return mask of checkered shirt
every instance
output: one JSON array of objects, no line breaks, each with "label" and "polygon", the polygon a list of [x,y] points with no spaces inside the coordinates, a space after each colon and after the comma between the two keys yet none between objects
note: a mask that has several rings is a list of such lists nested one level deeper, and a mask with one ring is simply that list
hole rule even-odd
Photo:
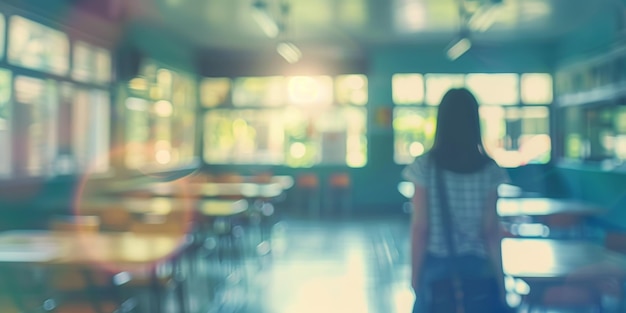
[{"label": "checkered shirt", "polygon": [[[493,162],[487,165],[480,170],[472,173],[457,173],[445,170],[441,171],[451,214],[453,233],[453,242],[455,246],[457,255],[467,255],[486,256],[487,252],[482,234],[484,215],[487,208],[486,202],[488,194],[496,190],[498,185],[509,181],[506,171]],[[427,250],[429,254],[445,258],[449,254],[445,237],[443,221],[435,175],[435,168],[427,153],[416,159],[402,171],[403,178],[415,184],[426,188],[428,197],[427,204],[429,221]]]}]

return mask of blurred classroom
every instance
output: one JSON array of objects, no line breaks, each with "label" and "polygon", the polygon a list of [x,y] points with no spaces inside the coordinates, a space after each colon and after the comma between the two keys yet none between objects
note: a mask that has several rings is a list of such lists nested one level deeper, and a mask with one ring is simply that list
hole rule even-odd
[{"label": "blurred classroom", "polygon": [[485,151],[510,175],[510,184],[499,186],[498,214],[506,236],[501,242],[507,304],[516,312],[626,312],[626,0],[46,0],[0,0],[0,313],[204,313],[208,312],[275,313],[410,313],[415,298],[411,288],[409,233],[413,185],[402,178],[401,169],[433,147],[438,104],[448,88],[465,87],[477,95]]}]

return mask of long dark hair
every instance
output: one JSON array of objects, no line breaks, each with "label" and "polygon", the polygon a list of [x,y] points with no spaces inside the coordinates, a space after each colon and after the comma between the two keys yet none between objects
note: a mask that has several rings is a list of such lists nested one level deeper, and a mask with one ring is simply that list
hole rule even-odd
[{"label": "long dark hair", "polygon": [[484,167],[488,163],[492,161],[490,157],[486,155],[482,141],[477,100],[471,92],[463,87],[458,89],[450,89],[443,97],[438,109],[437,122],[434,144],[430,154],[437,166],[454,172],[467,173],[477,171]]}]

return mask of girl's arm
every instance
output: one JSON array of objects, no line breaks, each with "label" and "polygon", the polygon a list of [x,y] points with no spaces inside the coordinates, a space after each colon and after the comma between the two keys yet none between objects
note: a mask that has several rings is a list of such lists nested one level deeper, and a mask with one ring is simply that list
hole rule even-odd
[{"label": "girl's arm", "polygon": [[494,271],[499,284],[502,301],[505,301],[505,295],[506,293],[504,285],[504,277],[502,265],[501,245],[501,241],[503,237],[503,230],[498,218],[497,209],[497,190],[493,190],[487,197],[486,210],[483,229],[486,242],[487,251],[494,267]]},{"label": "girl's arm", "polygon": [[428,214],[426,197],[427,193],[425,187],[415,184],[414,189],[414,194],[412,200],[413,211],[411,221],[411,255],[412,277],[411,283],[414,290],[417,291],[419,287],[419,281],[421,273],[421,269],[426,249],[428,233]]}]

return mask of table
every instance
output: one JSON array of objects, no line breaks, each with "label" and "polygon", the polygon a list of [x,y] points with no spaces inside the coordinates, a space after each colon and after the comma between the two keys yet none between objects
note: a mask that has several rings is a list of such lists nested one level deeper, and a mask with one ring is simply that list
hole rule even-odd
[{"label": "table", "polygon": [[[541,196],[537,193],[524,191],[519,187],[514,185],[508,184],[501,184],[498,188],[497,192],[500,198],[531,198]],[[414,192],[414,186],[412,182],[403,181],[398,184],[397,189],[402,195],[408,199],[412,199]]]},{"label": "table", "polygon": [[[0,265],[43,266],[51,267],[56,266],[78,267],[86,269],[111,270],[115,272],[149,272],[151,279],[150,288],[156,300],[160,297],[156,278],[157,264],[165,261],[170,257],[181,254],[185,249],[187,244],[183,236],[177,236],[157,234],[112,233],[81,233],[61,231],[47,231],[26,230],[22,231],[9,231],[0,233]],[[19,308],[25,305],[18,299],[14,299]],[[155,311],[160,312],[161,308],[158,304]],[[184,303],[180,302],[182,309],[184,312]]]},{"label": "table", "polygon": [[133,214],[146,214],[165,215],[173,212],[184,211],[197,212],[205,216],[228,216],[242,214],[248,209],[248,202],[243,199],[238,200],[181,198],[159,197],[144,198],[134,197],[125,197],[117,199],[114,197],[98,197],[91,198],[78,202],[78,206],[74,212],[79,215],[88,214],[97,215],[103,211],[115,206],[124,209]]},{"label": "table", "polygon": [[503,217],[528,216],[545,216],[561,214],[567,214],[584,216],[601,215],[607,212],[606,208],[592,204],[570,199],[542,198],[499,198],[497,204],[498,216]]},{"label": "table", "polygon": [[[561,240],[517,238],[504,238],[501,243],[502,251],[502,262],[504,274],[512,283],[509,291],[525,296],[527,306],[543,303],[543,298],[549,290],[575,291],[581,293],[581,298],[566,300],[569,304],[576,301],[586,301],[584,294],[591,295],[596,306],[602,307],[601,294],[620,292],[626,277],[626,256],[609,250],[601,245],[592,242],[580,240]],[[619,294],[619,306],[623,307],[623,294]]]},{"label": "table", "polygon": [[129,192],[147,192],[159,196],[185,195],[207,197],[230,196],[239,196],[251,198],[256,197],[270,198],[279,196],[284,191],[289,189],[294,186],[294,181],[292,177],[287,175],[278,175],[270,177],[266,180],[260,182],[256,176],[240,176],[242,181],[234,182],[219,182],[215,181],[203,182],[196,182],[184,179],[165,182],[154,181],[154,182],[140,184],[136,183],[132,184],[127,182],[112,182],[105,186],[100,186],[99,189],[103,189],[107,193],[111,193],[115,194]]},{"label": "table", "polygon": [[587,234],[584,221],[591,216],[599,216],[607,212],[605,208],[592,204],[570,199],[540,198],[499,198],[497,204],[497,210],[502,222],[509,230],[513,235],[518,236],[562,237],[566,238],[579,237],[583,237]]},{"label": "table", "polygon": [[527,280],[562,279],[594,279],[610,277],[623,277],[626,273],[626,256],[609,250],[601,245],[589,241],[579,240],[563,240],[520,238],[504,238],[501,243],[503,268],[506,275]]},{"label": "table", "polygon": [[248,210],[248,202],[244,200],[231,201],[225,200],[204,200],[200,201],[198,211],[204,216],[222,217],[227,216],[232,216],[244,213]]},{"label": "table", "polygon": [[115,232],[99,233],[93,232],[79,233],[67,231],[18,230],[20,231],[8,231],[0,233],[0,263],[27,263],[69,265],[84,266],[111,265],[122,268],[127,267],[131,269],[139,265],[150,265],[156,262],[162,261],[169,256],[181,252],[185,245],[185,237],[160,234],[136,234],[128,232]]}]

